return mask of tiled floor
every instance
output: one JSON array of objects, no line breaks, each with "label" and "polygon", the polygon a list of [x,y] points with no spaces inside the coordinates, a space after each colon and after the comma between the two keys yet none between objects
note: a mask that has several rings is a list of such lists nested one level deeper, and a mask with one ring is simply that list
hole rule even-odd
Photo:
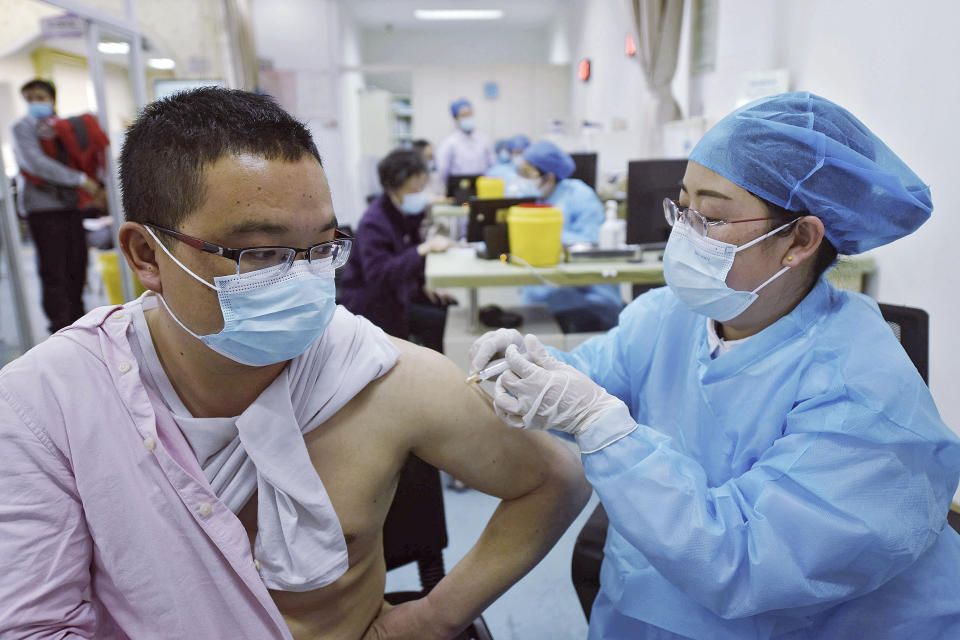
[{"label": "tiled floor", "polygon": [[[587,624],[569,577],[572,550],[576,537],[597,502],[595,496],[554,548],[537,567],[488,608],[484,616],[495,640],[580,640],[586,636]],[[445,562],[448,570],[468,551],[479,535],[498,502],[495,498],[470,490],[461,492],[445,490],[445,504],[450,544],[445,551]],[[446,353],[465,370],[468,366],[467,351],[479,333],[469,329],[464,290],[450,290],[464,303],[451,309],[445,341]],[[19,354],[19,345],[5,256],[0,256],[0,365]],[[21,266],[35,340],[42,340],[47,336],[45,319],[39,302],[39,290],[32,246],[27,245],[20,250]],[[520,330],[535,333],[547,344],[562,348],[571,348],[587,336],[565,337],[545,312],[528,308],[525,312],[526,323]],[[108,303],[96,260],[92,259],[85,298],[87,310]],[[418,589],[418,581],[415,565],[396,569],[388,575],[388,591]],[[518,306],[519,298],[516,288],[480,290],[480,304],[496,302],[502,306]]]}]

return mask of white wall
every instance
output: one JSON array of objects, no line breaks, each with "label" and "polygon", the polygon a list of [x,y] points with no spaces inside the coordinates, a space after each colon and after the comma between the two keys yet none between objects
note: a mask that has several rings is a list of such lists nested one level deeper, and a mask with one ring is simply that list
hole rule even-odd
[{"label": "white wall", "polygon": [[[425,138],[438,145],[453,129],[453,120],[449,110],[450,101],[463,96],[472,102],[478,129],[494,139],[508,137],[522,133],[535,140],[547,134],[547,122],[552,119],[568,119],[569,67],[544,64],[514,64],[430,66],[418,66],[412,71],[413,138]],[[483,96],[483,84],[490,81],[497,83],[499,91],[497,99],[488,99]]]},{"label": "white wall", "polygon": [[[625,172],[629,160],[656,157],[660,153],[655,133],[645,129],[654,105],[638,60],[625,55],[624,47],[627,34],[635,34],[634,20],[631,5],[624,0],[584,0],[573,5],[569,23],[569,35],[572,47],[570,79],[571,137],[579,137],[578,128],[584,120],[599,123],[602,130],[593,134],[591,146],[598,152],[598,171],[601,176],[616,172]],[[591,59],[592,76],[586,84],[578,79],[576,63],[583,58]]]},{"label": "white wall", "polygon": [[705,114],[728,113],[735,101],[741,72],[780,67],[790,69],[793,90],[811,90],[848,108],[891,147],[931,187],[935,209],[931,219],[915,234],[874,251],[878,269],[868,292],[880,301],[924,308],[930,315],[930,386],[945,421],[960,434],[960,396],[955,391],[960,374],[960,335],[954,325],[960,313],[960,274],[951,261],[960,232],[960,183],[955,176],[956,149],[960,147],[960,135],[955,114],[960,95],[955,66],[960,54],[955,25],[960,24],[960,4],[949,0],[921,0],[907,5],[897,0],[878,0],[869,4],[836,2],[832,0],[788,0],[778,3],[760,3],[749,0],[720,0],[717,70],[700,81]]},{"label": "white wall", "polygon": [[363,83],[357,72],[341,73],[341,65],[356,65],[359,61],[359,45],[356,29],[351,16],[336,0],[287,0],[283,2],[256,0],[252,4],[252,18],[256,48],[259,57],[271,60],[275,70],[291,74],[293,87],[285,107],[309,126],[322,158],[338,218],[342,224],[355,224],[364,210],[356,180],[358,166],[359,140],[356,127],[356,91]]}]

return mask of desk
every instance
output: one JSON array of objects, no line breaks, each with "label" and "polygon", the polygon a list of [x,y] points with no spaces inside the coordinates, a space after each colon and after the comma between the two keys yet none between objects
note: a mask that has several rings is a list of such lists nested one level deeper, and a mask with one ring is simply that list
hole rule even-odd
[{"label": "desk", "polygon": [[[425,276],[427,286],[431,288],[445,288],[464,287],[468,289],[471,328],[476,329],[479,321],[477,315],[477,288],[487,286],[521,286],[543,284],[528,268],[495,260],[478,259],[471,249],[456,248],[440,254],[429,254],[426,259]],[[537,272],[548,281],[561,286],[575,286],[622,283],[664,285],[662,262],[651,260],[642,262],[608,261],[561,263],[554,266],[537,268]],[[837,266],[828,273],[828,279],[838,287],[862,291],[864,276],[874,272],[874,259],[868,255],[841,258]]]},{"label": "desk", "polygon": [[430,213],[433,218],[450,217],[458,217],[467,216],[469,213],[469,205],[436,204],[430,208]]}]

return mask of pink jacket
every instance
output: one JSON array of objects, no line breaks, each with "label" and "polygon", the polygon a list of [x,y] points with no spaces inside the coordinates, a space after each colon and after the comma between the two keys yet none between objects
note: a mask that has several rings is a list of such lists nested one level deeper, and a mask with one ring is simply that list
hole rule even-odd
[{"label": "pink jacket", "polygon": [[120,307],[103,307],[56,334],[0,371],[0,638],[167,638],[179,640],[194,638],[291,638],[290,634],[256,571],[246,531],[233,513],[215,496],[180,431],[167,414],[157,414],[143,384],[126,333],[132,316]]}]

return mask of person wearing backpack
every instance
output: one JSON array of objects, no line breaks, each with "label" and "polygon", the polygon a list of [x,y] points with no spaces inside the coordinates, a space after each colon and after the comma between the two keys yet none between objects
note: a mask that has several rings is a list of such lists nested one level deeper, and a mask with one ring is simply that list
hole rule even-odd
[{"label": "person wearing backpack", "polygon": [[87,247],[83,219],[93,209],[105,210],[105,194],[97,175],[102,175],[106,147],[109,143],[92,114],[62,121],[55,111],[56,89],[50,81],[34,79],[21,86],[21,95],[27,103],[28,114],[14,123],[12,139],[14,153],[20,172],[18,176],[18,206],[20,214],[26,217],[36,251],[43,309],[48,319],[51,334],[71,324],[85,314],[82,296],[87,266]]}]

